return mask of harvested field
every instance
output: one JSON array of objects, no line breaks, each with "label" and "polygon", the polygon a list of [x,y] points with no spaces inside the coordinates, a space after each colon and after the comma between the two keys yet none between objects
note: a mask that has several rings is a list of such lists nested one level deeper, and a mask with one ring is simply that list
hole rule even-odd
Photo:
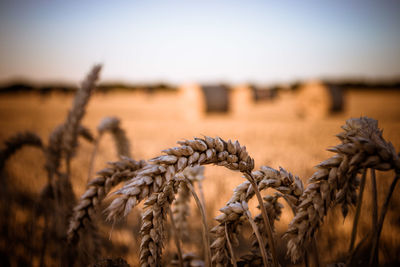
[{"label": "harvested field", "polygon": [[[147,160],[160,155],[161,150],[176,146],[176,141],[205,136],[220,137],[224,140],[239,140],[241,145],[245,145],[249,154],[255,161],[255,170],[264,165],[277,169],[281,166],[301,178],[305,185],[314,172],[314,166],[333,155],[325,149],[337,145],[340,141],[335,137],[348,118],[366,116],[377,119],[385,140],[392,142],[396,150],[400,151],[400,91],[391,90],[357,91],[348,90],[345,95],[345,107],[343,112],[330,117],[310,120],[298,118],[296,111],[296,96],[289,92],[282,93],[274,101],[263,104],[253,104],[240,113],[214,114],[191,120],[185,115],[188,107],[179,93],[170,92],[153,94],[121,92],[112,92],[105,94],[95,94],[90,100],[82,124],[94,133],[102,118],[114,116],[119,118],[120,124],[130,141],[132,158],[136,160]],[[41,239],[39,233],[30,233],[37,240],[33,242],[35,249],[30,250],[23,244],[29,233],[17,228],[32,219],[30,198],[37,198],[48,179],[44,167],[45,159],[40,149],[28,147],[18,152],[6,162],[3,177],[7,177],[7,194],[11,199],[2,200],[3,207],[12,203],[12,220],[18,223],[8,234],[18,236],[13,244],[6,244],[3,239],[0,244],[1,256],[8,259],[13,267],[19,262],[38,265],[40,260],[39,251]],[[73,95],[53,93],[47,96],[33,94],[0,94],[0,144],[15,133],[28,130],[39,135],[46,144],[52,130],[64,120],[73,100]],[[110,223],[98,223],[102,245],[101,258],[123,257],[131,266],[137,266],[139,257],[140,204],[123,223],[117,223],[112,231]],[[349,244],[355,208],[351,208],[345,221],[342,217],[338,208],[329,213],[317,235],[321,264],[343,260]],[[245,180],[240,173],[213,166],[206,166],[203,184],[206,210],[209,228],[218,224],[213,219],[230,198],[233,189]],[[397,186],[386,218],[381,237],[379,259],[382,265],[394,266],[400,262],[400,216],[397,208],[400,202]],[[71,180],[76,197],[84,194],[93,144],[80,138],[76,156],[71,161]],[[201,247],[201,220],[193,199],[189,223],[193,239],[183,244],[184,252],[203,253]],[[118,159],[112,135],[104,135],[99,145],[93,169],[97,171],[106,167],[106,162]],[[371,228],[371,187],[368,179],[365,190],[366,200],[363,204],[357,241]],[[379,204],[380,208],[394,173],[377,172]],[[275,229],[282,235],[293,216],[286,203],[282,202],[285,207]],[[164,263],[169,262],[176,250],[171,237],[165,244]],[[283,265],[289,265],[289,259],[284,260],[285,248],[283,242],[277,240],[277,251]],[[258,214],[255,198],[249,204],[253,215]],[[46,266],[54,265],[53,259],[46,259]],[[238,255],[246,249],[242,244],[237,250]],[[250,235],[250,227],[243,233]],[[45,223],[39,221],[39,229]],[[14,248],[12,254],[8,247]]]}]

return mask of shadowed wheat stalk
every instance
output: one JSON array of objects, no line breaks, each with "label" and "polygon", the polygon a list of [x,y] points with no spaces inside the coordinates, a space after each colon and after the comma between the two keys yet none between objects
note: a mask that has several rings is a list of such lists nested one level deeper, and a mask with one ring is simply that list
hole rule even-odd
[{"label": "shadowed wheat stalk", "polygon": [[25,146],[31,146],[43,149],[43,146],[42,141],[40,137],[34,133],[28,131],[23,133],[18,133],[10,137],[5,141],[4,142],[5,148],[1,150],[0,151],[0,171],[3,170],[5,164],[7,160],[8,159],[19,150],[23,148]]},{"label": "shadowed wheat stalk", "polygon": [[112,135],[115,145],[118,157],[119,156],[131,157],[130,148],[130,144],[129,140],[126,135],[125,131],[120,127],[120,120],[115,117],[107,117],[102,119],[97,128],[98,132],[98,136],[95,140],[95,143],[89,164],[88,177],[87,183],[91,179],[92,175],[95,158],[101,140],[104,134],[108,132]]}]

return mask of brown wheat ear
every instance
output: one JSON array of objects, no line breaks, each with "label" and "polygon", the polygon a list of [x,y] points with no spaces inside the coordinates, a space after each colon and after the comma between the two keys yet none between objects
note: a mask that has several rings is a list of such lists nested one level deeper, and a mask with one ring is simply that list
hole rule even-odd
[{"label": "brown wheat ear", "polygon": [[382,131],[378,129],[377,121],[366,117],[357,119],[349,119],[343,127],[344,131],[336,136],[342,141],[342,143],[328,150],[335,153],[335,155],[316,166],[317,170],[309,180],[309,184],[300,199],[300,203],[296,209],[296,215],[291,222],[288,230],[285,236],[289,239],[288,244],[288,253],[291,257],[292,261],[296,261],[304,255],[304,249],[306,242],[312,240],[316,232],[319,228],[325,216],[332,205],[340,204],[342,207],[343,216],[347,216],[348,206],[356,204],[357,198],[357,189],[359,184],[359,180],[357,176],[364,168],[371,168],[384,171],[392,169],[398,169],[400,164],[399,159],[392,144],[384,140],[382,136]]},{"label": "brown wheat ear", "polygon": [[67,116],[62,137],[62,147],[66,154],[67,159],[72,157],[75,151],[77,144],[77,137],[79,133],[79,128],[83,117],[85,113],[88,102],[95,88],[95,85],[99,75],[101,69],[101,65],[95,65],[83,81],[78,89],[74,99],[73,105]]},{"label": "brown wheat ear", "polygon": [[136,175],[134,172],[144,167],[147,163],[143,161],[135,161],[129,158],[123,157],[122,161],[109,163],[110,167],[102,170],[97,173],[98,177],[88,183],[87,190],[81,197],[79,202],[75,208],[68,230],[68,240],[73,243],[78,241],[80,232],[85,228],[85,225],[90,223],[95,215],[102,201],[112,188],[119,184],[121,182],[130,179]]}]

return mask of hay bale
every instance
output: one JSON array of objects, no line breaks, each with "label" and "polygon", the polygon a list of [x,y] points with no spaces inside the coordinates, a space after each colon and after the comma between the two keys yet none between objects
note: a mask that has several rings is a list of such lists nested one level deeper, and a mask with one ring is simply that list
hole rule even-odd
[{"label": "hay bale", "polygon": [[189,121],[197,120],[203,117],[205,113],[205,101],[201,86],[198,84],[193,83],[191,84],[186,84],[182,85],[179,89],[181,95],[182,111],[183,118]]},{"label": "hay bale", "polygon": [[268,101],[273,99],[277,97],[278,91],[278,87],[263,88],[259,88],[255,86],[251,86],[251,89],[253,94],[253,98],[255,102]]},{"label": "hay bale", "polygon": [[206,86],[202,86],[202,91],[204,96],[205,102],[205,109],[206,113],[225,113],[229,111],[229,101],[230,103],[229,94],[229,88],[225,86],[221,85],[204,85]]},{"label": "hay bale", "polygon": [[297,104],[297,112],[299,116],[307,118],[322,118],[331,115],[336,112],[339,112],[343,110],[343,92],[340,87],[336,86],[330,85],[325,84],[320,81],[311,81],[303,85],[298,89]]},{"label": "hay bale", "polygon": [[240,85],[233,88],[232,87],[231,94],[231,104],[232,102],[231,109],[232,113],[236,116],[244,115],[248,114],[248,113],[252,106],[254,101],[253,96],[253,92],[251,86],[244,84],[245,85]]}]

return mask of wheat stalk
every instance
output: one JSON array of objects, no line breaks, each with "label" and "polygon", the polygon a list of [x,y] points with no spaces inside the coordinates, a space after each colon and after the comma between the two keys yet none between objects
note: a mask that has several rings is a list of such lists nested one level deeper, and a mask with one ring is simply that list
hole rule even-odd
[{"label": "wheat stalk", "polygon": [[5,148],[1,150],[0,151],[0,171],[3,169],[6,161],[8,159],[19,150],[23,148],[25,146],[30,146],[37,147],[41,149],[43,149],[43,145],[40,137],[34,133],[26,131],[28,132],[18,133],[10,137],[5,141],[4,142]]},{"label": "wheat stalk", "polygon": [[[276,192],[273,196],[269,195],[263,197],[263,204],[267,211],[269,215],[270,223],[274,232],[275,232],[274,224],[276,220],[278,221],[280,216],[282,212],[283,205],[277,200],[284,195]],[[254,233],[253,233],[251,237],[252,242],[251,247],[251,252],[241,257],[241,262],[248,264],[252,266],[257,265],[261,265],[262,259],[260,253],[258,240]],[[264,239],[268,238],[265,234],[265,227],[261,214],[258,214],[254,219],[258,229],[259,229],[260,233],[264,233],[261,237]]]},{"label": "wheat stalk", "polygon": [[382,136],[382,131],[378,130],[377,121],[366,117],[362,117],[358,119],[349,119],[343,127],[345,131],[337,135],[343,143],[329,150],[337,154],[316,166],[317,170],[309,180],[309,184],[301,197],[301,201],[296,210],[296,215],[291,222],[285,237],[289,237],[288,246],[288,254],[290,254],[293,262],[297,260],[304,254],[304,246],[307,240],[311,240],[318,229],[329,208],[334,204],[341,204],[343,215],[347,216],[348,205],[355,204],[357,197],[356,190],[358,186],[358,179],[356,176],[363,168],[372,168],[385,171],[392,169],[399,169],[400,163],[398,157],[392,144],[384,140]]},{"label": "wheat stalk", "polygon": [[[189,237],[188,224],[187,219],[190,214],[190,191],[186,183],[181,183],[179,187],[177,195],[172,207],[173,214],[173,218],[176,225],[178,231],[178,235],[181,240],[187,240]],[[197,182],[199,184],[204,177],[204,166],[195,166],[193,167],[189,167],[184,170],[183,174],[193,185]],[[202,204],[204,207],[204,201],[205,200],[201,199]]]},{"label": "wheat stalk", "polygon": [[126,135],[125,131],[121,128],[119,119],[115,117],[108,117],[103,119],[100,123],[97,128],[99,135],[98,139],[100,139],[103,134],[107,132],[109,132],[112,136],[114,140],[118,156],[122,156],[131,157],[130,148],[130,144],[129,140]]},{"label": "wheat stalk", "polygon": [[101,140],[103,135],[108,132],[112,135],[114,141],[118,156],[122,156],[131,157],[130,150],[130,144],[129,140],[126,135],[124,130],[120,126],[120,120],[115,117],[107,117],[102,119],[97,128],[98,132],[98,135],[94,142],[94,146],[90,160],[88,174],[87,183],[91,179],[92,175],[95,158]]}]

